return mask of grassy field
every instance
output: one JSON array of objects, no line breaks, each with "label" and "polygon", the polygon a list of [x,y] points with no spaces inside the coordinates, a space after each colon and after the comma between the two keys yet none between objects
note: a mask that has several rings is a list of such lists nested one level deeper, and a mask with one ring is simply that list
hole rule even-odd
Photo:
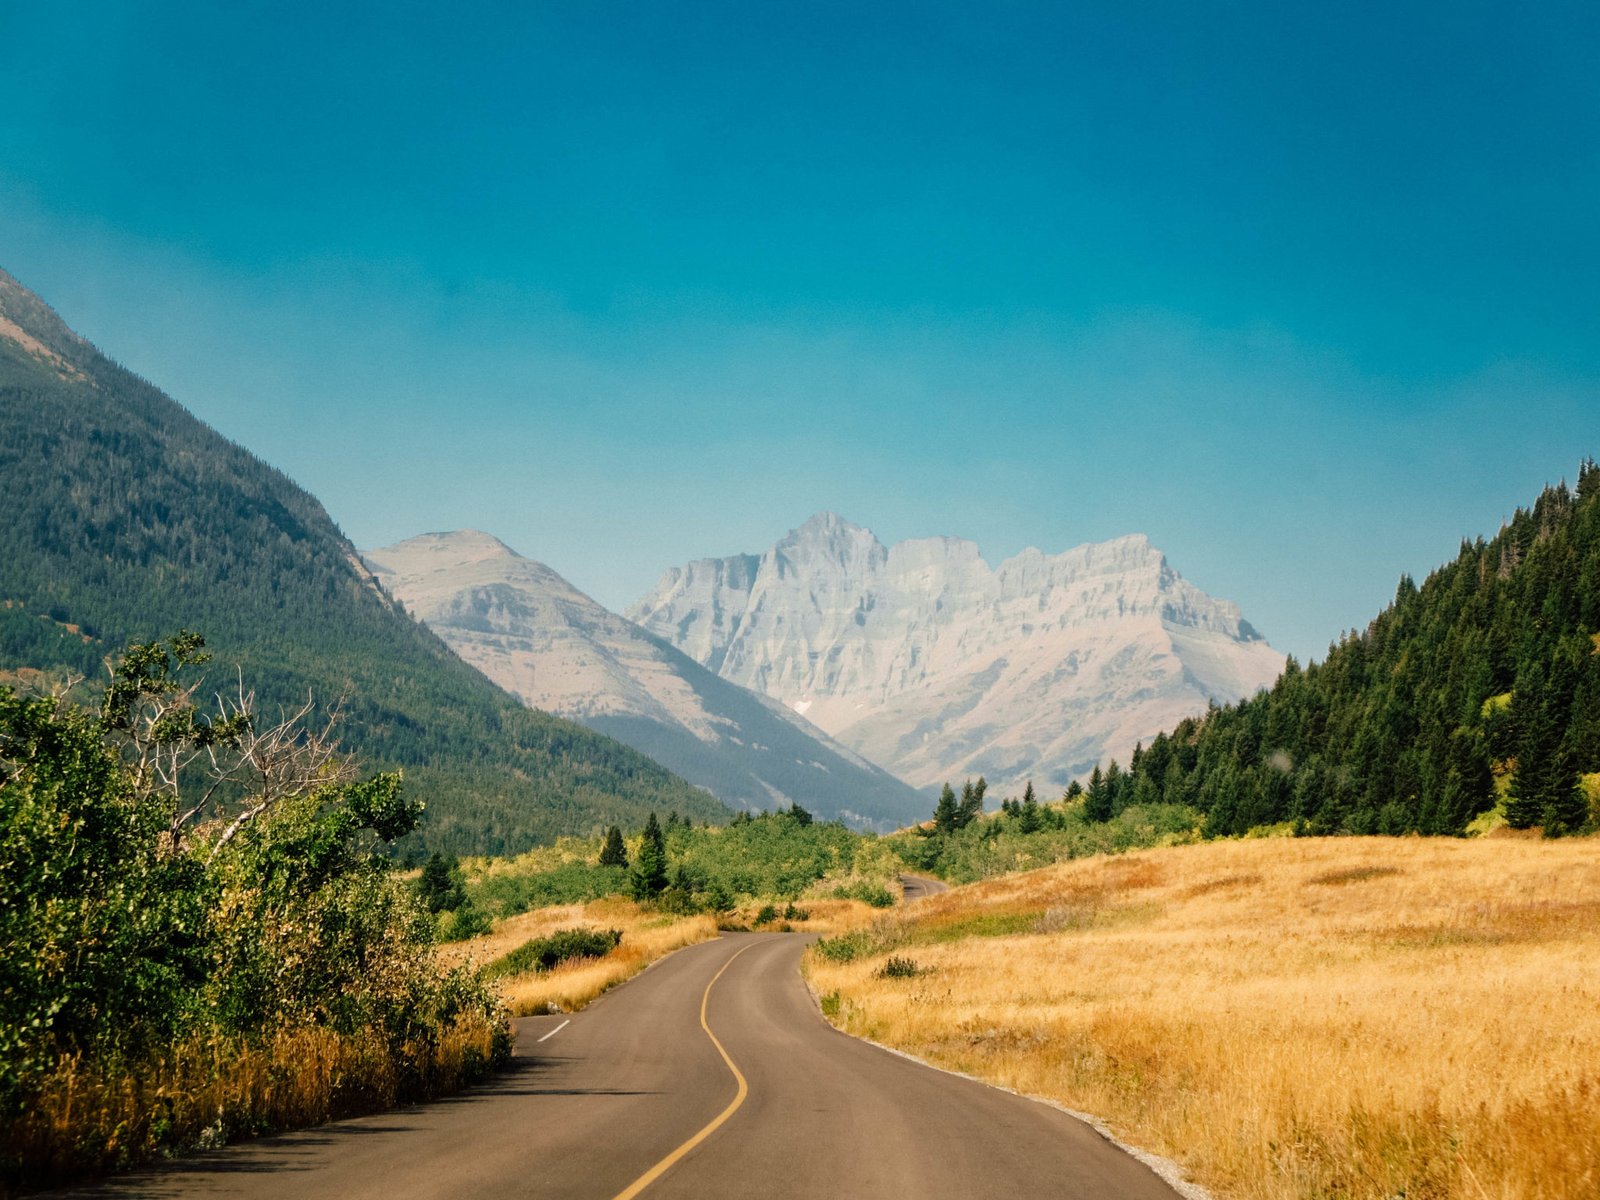
[{"label": "grassy field", "polygon": [[1123,1139],[1173,1158],[1219,1196],[1252,1200],[1469,1197],[1566,1200],[1600,1195],[1600,852],[1594,840],[1338,839],[1228,841],[1080,861],[959,889],[830,942],[808,955],[807,972],[832,1020],[848,1031],[1103,1118]]},{"label": "grassy field", "polygon": [[[501,920],[489,934],[440,947],[441,959],[451,965],[486,966],[529,941],[568,929],[619,930],[623,935],[618,947],[601,957],[568,960],[547,971],[531,971],[506,978],[497,985],[512,1015],[575,1011],[668,953],[719,936],[719,919],[708,914],[668,915],[615,896],[586,903],[550,906]],[[862,927],[882,911],[860,901],[825,897],[804,900],[797,906],[779,906],[778,918],[758,925],[764,904],[749,903],[719,918],[723,926],[827,934]]]},{"label": "grassy field", "polygon": [[556,1011],[576,1011],[612,987],[632,977],[655,960],[677,949],[718,936],[716,920],[708,915],[673,916],[652,912],[621,898],[608,898],[587,903],[546,907],[503,920],[489,934],[441,947],[441,956],[453,963],[484,966],[528,941],[564,929],[620,930],[622,942],[604,957],[571,959],[546,972],[532,972],[507,978],[497,986],[514,1016]]}]

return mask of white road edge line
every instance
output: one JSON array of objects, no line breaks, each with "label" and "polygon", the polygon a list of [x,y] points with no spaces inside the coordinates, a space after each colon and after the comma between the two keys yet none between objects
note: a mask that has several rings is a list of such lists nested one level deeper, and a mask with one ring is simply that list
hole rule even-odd
[{"label": "white road edge line", "polygon": [[541,1043],[556,1035],[570,1023],[570,1018],[569,1018],[541,1037],[537,1039],[537,1043]]}]

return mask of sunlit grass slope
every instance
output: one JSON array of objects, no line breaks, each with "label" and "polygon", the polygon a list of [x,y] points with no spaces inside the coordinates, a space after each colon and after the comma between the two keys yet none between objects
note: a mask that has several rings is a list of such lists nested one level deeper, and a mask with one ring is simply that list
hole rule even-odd
[{"label": "sunlit grass slope", "polygon": [[1591,839],[1565,841],[1344,838],[1230,841],[1080,861],[958,889],[811,952],[806,969],[828,1012],[846,1030],[1103,1118],[1126,1140],[1174,1158],[1220,1196],[1247,1198],[1481,1197],[1562,1200],[1600,1195],[1600,850]]},{"label": "sunlit grass slope", "polygon": [[503,920],[489,934],[445,947],[441,953],[451,962],[485,966],[532,939],[547,936],[563,929],[619,930],[623,936],[617,947],[600,958],[574,958],[546,971],[531,971],[504,979],[499,985],[502,997],[514,1015],[577,1010],[671,951],[718,936],[716,919],[704,914],[677,916],[659,913],[620,898],[607,898],[587,903],[546,907]]}]

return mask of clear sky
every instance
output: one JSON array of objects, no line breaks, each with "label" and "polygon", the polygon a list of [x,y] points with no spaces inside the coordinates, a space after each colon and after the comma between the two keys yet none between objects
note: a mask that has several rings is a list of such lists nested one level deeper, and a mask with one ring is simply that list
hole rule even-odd
[{"label": "clear sky", "polygon": [[0,264],[47,298],[79,332],[316,493],[359,546],[465,525],[487,529],[619,609],[684,559],[763,548],[818,509],[832,508],[890,541],[942,532],[975,539],[992,563],[1030,544],[1049,551],[1142,530],[1201,588],[1235,600],[1278,647],[1309,658],[1385,604],[1401,571],[1422,575],[1600,448],[1600,12],[1594,4],[946,3],[190,3],[0,4]]}]

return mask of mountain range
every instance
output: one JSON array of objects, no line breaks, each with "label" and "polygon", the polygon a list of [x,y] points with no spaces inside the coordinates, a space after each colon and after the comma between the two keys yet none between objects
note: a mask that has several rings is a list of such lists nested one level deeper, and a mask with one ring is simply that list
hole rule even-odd
[{"label": "mountain range", "polygon": [[586,833],[613,822],[637,827],[651,810],[714,820],[730,815],[718,801],[633,749],[588,728],[528,708],[463,662],[388,596],[316,499],[73,333],[40,298],[0,271],[0,563],[0,669],[55,668],[103,679],[102,660],[131,642],[170,635],[185,627],[203,633],[216,653],[215,676],[229,688],[236,666],[269,716],[312,695],[324,703],[344,702],[343,737],[368,769],[403,768],[409,788],[429,805],[423,835],[428,845],[457,851],[515,852],[563,833]]},{"label": "mountain range", "polygon": [[797,803],[820,816],[863,827],[892,828],[926,817],[927,798],[838,744],[785,706],[717,676],[661,639],[605,609],[546,565],[521,556],[489,534],[469,530],[421,535],[363,555],[381,584],[462,658],[527,705],[562,715],[627,743],[737,808],[766,809]]},{"label": "mountain range", "polygon": [[1216,703],[1231,703],[1273,683],[1286,662],[1242,616],[1236,604],[1210,597],[1183,579],[1142,534],[1048,555],[1030,548],[991,569],[972,542],[945,536],[885,546],[868,530],[821,512],[762,553],[701,560],[665,572],[655,589],[626,611],[629,618],[721,676],[781,702],[857,753],[920,789],[982,774],[997,794],[1018,793],[1028,781],[1056,792],[1110,755],[1125,757],[1137,744]]}]

